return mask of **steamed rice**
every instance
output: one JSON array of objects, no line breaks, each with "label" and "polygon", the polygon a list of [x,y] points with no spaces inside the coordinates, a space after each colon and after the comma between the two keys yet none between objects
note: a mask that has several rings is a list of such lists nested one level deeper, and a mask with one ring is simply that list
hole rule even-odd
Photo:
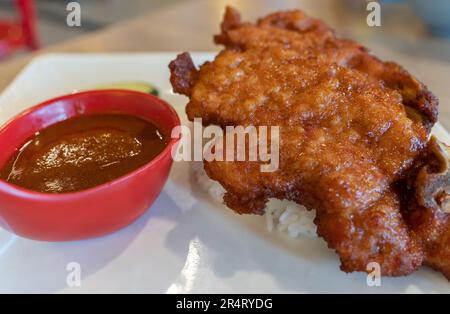
[{"label": "steamed rice", "polygon": [[[269,201],[266,205],[265,210],[265,218],[267,227],[269,231],[277,230],[277,231],[286,233],[291,237],[296,238],[302,236],[314,238],[316,237],[316,227],[313,222],[315,215],[315,210],[307,211],[306,208],[291,201],[274,199],[269,199]],[[217,182],[210,179],[206,174],[201,163],[194,163],[193,168],[198,182],[201,188],[209,193],[213,200],[222,204],[225,191],[223,187]]]}]

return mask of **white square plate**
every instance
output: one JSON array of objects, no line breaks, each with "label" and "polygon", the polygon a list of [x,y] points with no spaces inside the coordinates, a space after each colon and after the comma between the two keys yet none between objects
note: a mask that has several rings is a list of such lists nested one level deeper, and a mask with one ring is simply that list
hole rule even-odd
[{"label": "white square plate", "polygon": [[[401,278],[383,278],[381,287],[369,287],[366,282],[366,274],[345,274],[340,271],[338,258],[321,240],[307,238],[291,239],[282,233],[266,231],[264,218],[255,216],[238,216],[223,207],[214,204],[195,182],[188,163],[175,163],[168,182],[160,196],[147,213],[132,225],[111,235],[96,239],[69,243],[45,243],[20,238],[0,229],[0,292],[35,292],[96,293],[119,292],[154,293],[288,293],[311,292],[382,293],[400,292],[450,292],[450,283],[440,274],[424,268],[410,276]],[[26,108],[52,97],[111,82],[136,80],[151,82],[161,90],[161,97],[173,105],[185,124],[184,106],[187,98],[172,94],[167,64],[176,56],[173,52],[152,54],[62,55],[48,55],[37,59],[26,68],[0,97],[0,124]],[[81,268],[81,286],[71,288],[68,264],[77,262]],[[449,135],[440,125],[433,130],[439,138],[449,143]],[[213,54],[193,54],[195,62],[200,63],[211,58]]]}]

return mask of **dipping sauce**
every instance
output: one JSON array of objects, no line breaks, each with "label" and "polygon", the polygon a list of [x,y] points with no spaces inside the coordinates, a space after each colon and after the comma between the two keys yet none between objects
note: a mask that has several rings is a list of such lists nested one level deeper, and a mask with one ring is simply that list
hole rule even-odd
[{"label": "dipping sauce", "polygon": [[8,182],[27,189],[47,193],[64,193],[84,190],[110,181],[133,171],[142,166],[157,156],[168,144],[166,135],[152,123],[148,121],[134,116],[121,114],[97,114],[72,118],[55,124],[35,134],[10,160],[0,172],[0,178]]}]

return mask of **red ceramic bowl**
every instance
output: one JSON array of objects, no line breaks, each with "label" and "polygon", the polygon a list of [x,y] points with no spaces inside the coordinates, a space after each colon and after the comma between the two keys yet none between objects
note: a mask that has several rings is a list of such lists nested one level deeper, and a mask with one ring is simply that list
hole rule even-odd
[{"label": "red ceramic bowl", "polygon": [[[109,182],[84,191],[61,194],[47,194],[27,190],[0,180],[0,225],[15,234],[32,239],[50,241],[62,241],[77,240],[95,237],[110,233],[126,226],[142,215],[156,199],[166,181],[172,164],[171,150],[179,139],[171,139],[167,147],[153,160],[133,172]],[[134,115],[152,121],[170,137],[172,129],[180,124],[179,118],[173,108],[155,96],[138,92],[119,90],[87,91],[69,95],[47,101],[22,113],[0,128],[0,167],[4,166],[12,155],[36,132],[56,123],[76,116],[100,113],[118,113]]]}]

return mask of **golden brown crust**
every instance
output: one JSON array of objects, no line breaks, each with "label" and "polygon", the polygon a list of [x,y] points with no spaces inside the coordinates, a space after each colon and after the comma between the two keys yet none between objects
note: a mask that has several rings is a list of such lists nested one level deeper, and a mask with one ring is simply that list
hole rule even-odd
[{"label": "golden brown crust", "polygon": [[172,85],[175,92],[183,95],[190,96],[191,90],[195,83],[197,78],[197,71],[190,56],[188,52],[185,52],[178,55],[174,60],[170,62],[169,67],[171,73],[170,80]]},{"label": "golden brown crust", "polygon": [[406,214],[410,228],[416,233],[421,242],[425,256],[425,264],[442,273],[450,281],[450,220],[448,214],[432,208],[421,207],[414,202],[409,204],[409,210]]},{"label": "golden brown crust", "polygon": [[[443,152],[445,156],[439,156],[441,153],[437,154],[436,145],[437,141],[433,136],[428,145],[428,149],[421,160],[417,162],[409,177],[399,184],[403,190],[403,214],[406,218],[409,227],[417,236],[421,243],[425,257],[425,264],[442,273],[450,281],[450,217],[447,206],[443,206],[437,202],[431,202],[419,198],[426,197],[422,194],[425,185],[425,193],[430,193],[431,197],[436,198],[436,191],[444,191],[447,196],[450,192],[449,171],[450,171],[449,156],[447,152],[448,148]],[[434,191],[430,191],[426,185],[434,185]],[[436,181],[439,176],[441,180]],[[447,159],[443,161],[442,157]],[[423,176],[426,171],[427,175]],[[432,182],[425,182],[428,180]]]},{"label": "golden brown crust", "polygon": [[361,271],[367,271],[368,262],[377,262],[381,267],[382,276],[397,276],[408,275],[422,265],[423,259],[423,253],[420,243],[414,233],[409,230],[399,210],[399,200],[395,190],[387,191],[381,199],[363,210],[355,211],[350,214],[338,211],[331,212],[329,211],[318,214],[315,221],[317,228],[318,235],[323,237],[327,242],[329,247],[336,250],[340,257],[342,270],[346,272]]},{"label": "golden brown crust", "polygon": [[[343,271],[366,271],[367,264],[374,261],[380,264],[384,275],[407,275],[422,264],[423,253],[416,236],[407,227],[400,212],[399,195],[392,187],[393,183],[404,176],[426,146],[428,133],[437,116],[437,102],[424,86],[396,64],[379,60],[368,53],[367,49],[354,42],[336,38],[333,31],[321,21],[307,16],[301,11],[279,12],[260,19],[257,24],[242,23],[238,13],[228,7],[222,27],[222,33],[214,39],[226,47],[213,61],[203,65],[190,76],[183,75],[186,71],[171,67],[175,90],[190,96],[186,111],[190,120],[201,116],[205,125],[214,124],[224,127],[228,125],[280,126],[280,168],[274,173],[261,173],[258,162],[205,162],[205,169],[209,177],[220,182],[226,190],[225,203],[237,212],[261,214],[268,198],[288,199],[317,210],[318,232],[340,256]],[[412,117],[409,108],[413,108],[418,115]],[[180,82],[189,89],[179,88]]]},{"label": "golden brown crust", "polygon": [[330,60],[341,66],[356,69],[384,82],[387,87],[397,90],[403,96],[403,104],[416,110],[424,116],[423,124],[429,129],[437,122],[438,110],[438,100],[425,86],[399,65],[393,62],[384,62],[370,54],[369,50],[358,43],[348,40],[336,38],[334,31],[321,21],[310,17],[300,11],[276,12],[258,20],[257,24],[241,23],[239,13],[231,7],[227,7],[222,24],[222,34],[216,36],[216,42],[224,45],[228,48],[237,48],[246,49],[254,47],[281,45],[300,51],[307,49],[313,49],[319,51]]}]

